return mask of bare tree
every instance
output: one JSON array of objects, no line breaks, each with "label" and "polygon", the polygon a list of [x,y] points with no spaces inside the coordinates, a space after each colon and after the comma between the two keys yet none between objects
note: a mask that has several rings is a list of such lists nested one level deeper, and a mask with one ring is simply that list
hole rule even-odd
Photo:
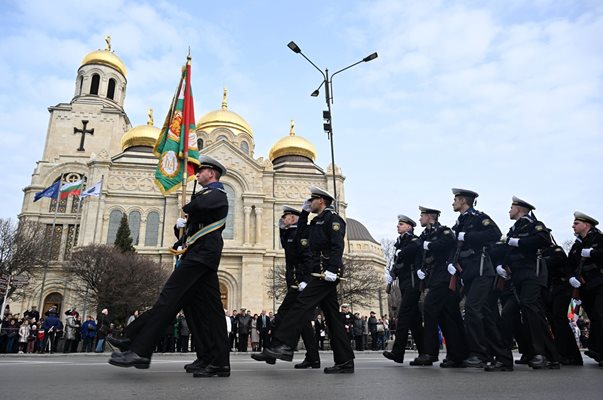
[{"label": "bare tree", "polygon": [[343,263],[344,265],[344,276],[346,280],[341,282],[338,286],[338,296],[340,304],[349,303],[353,308],[354,306],[367,308],[373,305],[374,301],[383,285],[382,272],[377,270],[372,263],[357,256],[344,255]]},{"label": "bare tree", "polygon": [[284,298],[288,290],[286,282],[285,273],[286,269],[284,264],[276,263],[273,267],[269,268],[264,277],[264,285],[267,289],[267,293],[269,298],[277,300]]},{"label": "bare tree", "polygon": [[563,242],[561,245],[561,246],[566,253],[568,255],[575,241],[570,239],[567,240],[563,241]]},{"label": "bare tree", "polygon": [[393,264],[395,256],[395,246],[394,246],[396,241],[392,239],[382,239],[381,242],[380,241],[384,254],[387,268],[390,269]]},{"label": "bare tree", "polygon": [[83,283],[74,289],[78,298],[96,307],[98,312],[100,308],[109,308],[115,320],[125,320],[133,309],[145,309],[152,305],[156,300],[159,293],[170,273],[159,264],[154,262],[148,258],[132,252],[125,253],[117,252],[113,246],[99,245],[89,245],[76,250],[66,269],[73,277]]},{"label": "bare tree", "polygon": [[[17,278],[26,281],[36,274],[47,260],[45,260],[46,246],[42,225],[36,222],[28,221],[22,221],[16,224],[10,219],[0,219],[0,274],[5,276],[9,275],[13,278]],[[14,285],[8,288],[8,297],[14,295],[17,289]]]}]

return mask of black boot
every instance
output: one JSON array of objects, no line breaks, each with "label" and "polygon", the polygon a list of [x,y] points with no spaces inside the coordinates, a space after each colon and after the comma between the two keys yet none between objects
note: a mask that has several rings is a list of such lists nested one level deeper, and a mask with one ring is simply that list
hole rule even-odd
[{"label": "black boot", "polygon": [[484,368],[485,371],[490,372],[496,372],[513,371],[514,369],[513,365],[506,365],[499,361],[496,361],[491,363]]},{"label": "black boot", "polygon": [[216,376],[221,377],[230,377],[230,366],[217,366],[210,364],[204,369],[193,374],[194,377],[212,377]]},{"label": "black boot", "polygon": [[390,351],[385,351],[382,353],[384,357],[397,363],[398,363],[402,364],[404,359],[403,356],[397,355],[394,353]]},{"label": "black boot", "polygon": [[319,360],[315,361],[310,361],[306,359],[303,359],[305,360],[301,363],[295,365],[294,368],[297,369],[301,369],[314,368],[312,369],[320,368],[320,362]]},{"label": "black boot", "polygon": [[273,365],[276,363],[276,359],[272,357],[267,356],[265,353],[261,352],[262,353],[253,354],[252,353],[251,358],[257,361],[264,362],[266,362],[268,364]]},{"label": "black boot", "polygon": [[353,373],[354,373],[354,363],[353,359],[348,361],[340,364],[336,364],[333,366],[324,368],[324,373],[327,374]]},{"label": "black boot", "polygon": [[130,339],[126,337],[119,338],[112,336],[114,335],[109,334],[106,338],[107,341],[113,346],[117,348],[122,352],[124,352],[128,351],[131,344],[131,339]]},{"label": "black boot", "polygon": [[272,358],[279,359],[290,362],[293,360],[293,351],[291,347],[285,344],[282,344],[274,346],[264,348],[263,354],[267,356]]},{"label": "black boot", "polygon": [[466,359],[462,362],[465,367],[472,368],[479,368],[481,369],[485,367],[484,363],[478,356],[474,355],[472,355]]},{"label": "black boot", "polygon": [[121,367],[134,367],[138,369],[145,369],[149,368],[150,364],[150,358],[142,357],[135,353],[131,351],[127,351],[122,353],[116,352],[112,353],[111,357],[108,362],[109,364]]},{"label": "black boot", "polygon": [[200,359],[196,359],[193,363],[187,364],[184,367],[187,373],[192,373],[200,371],[204,369],[205,369],[208,364],[204,361]]},{"label": "black boot", "polygon": [[437,362],[438,361],[438,357],[427,354],[420,354],[419,356],[409,363],[409,365],[414,366],[429,366],[433,365],[433,362]]}]

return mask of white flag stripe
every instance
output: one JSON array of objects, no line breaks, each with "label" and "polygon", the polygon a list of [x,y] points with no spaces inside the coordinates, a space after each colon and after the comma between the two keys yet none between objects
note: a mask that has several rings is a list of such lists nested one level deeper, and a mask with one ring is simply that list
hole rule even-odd
[{"label": "white flag stripe", "polygon": [[80,180],[73,182],[68,182],[63,185],[60,187],[60,191],[66,191],[70,189],[70,188],[77,187],[82,185],[83,181],[81,178]]}]

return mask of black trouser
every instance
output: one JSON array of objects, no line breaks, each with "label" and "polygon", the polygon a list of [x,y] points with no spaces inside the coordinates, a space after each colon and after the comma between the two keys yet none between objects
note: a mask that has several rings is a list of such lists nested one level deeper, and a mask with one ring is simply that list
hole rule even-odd
[{"label": "black trouser", "polygon": [[340,316],[337,295],[337,283],[317,279],[313,279],[308,284],[304,290],[297,297],[295,302],[283,320],[280,321],[277,330],[273,336],[278,342],[286,344],[293,348],[295,346],[301,331],[308,323],[306,317],[319,305],[324,314],[326,322],[329,328],[330,342],[333,353],[335,364],[340,364],[354,359],[354,355]]},{"label": "black trouser", "polygon": [[570,305],[572,289],[566,282],[563,288],[552,286],[547,304],[547,317],[550,323],[554,337],[554,341],[560,356],[563,361],[582,361],[582,356],[577,344],[576,339],[570,325],[567,314],[569,303]]},{"label": "black trouser", "polygon": [[358,351],[363,351],[364,349],[364,339],[363,335],[356,335],[355,337],[354,335],[355,345],[355,350]]},{"label": "black trouser", "polygon": [[[212,346],[209,341],[210,335],[209,328],[206,323],[197,324],[197,320],[191,317],[193,311],[189,300],[191,296],[188,296],[181,299],[181,304],[179,310],[183,309],[185,313],[185,317],[188,325],[191,332],[193,332],[192,339],[196,354],[198,359],[203,361],[207,364],[211,363],[212,359],[212,354],[207,350]],[[153,314],[150,313],[149,311],[143,313],[126,327],[124,334],[126,337],[133,341],[146,326],[153,323]]]},{"label": "black trouser", "polygon": [[239,338],[238,352],[247,352],[248,344],[249,332],[239,332],[238,336]]},{"label": "black trouser", "polygon": [[423,325],[423,319],[418,306],[420,297],[420,291],[416,288],[412,288],[410,284],[405,288],[401,284],[401,301],[398,313],[395,334],[395,339],[392,350],[396,357],[403,359],[407,342],[409,329],[419,353],[423,353],[423,342],[424,338]]},{"label": "black trouser", "polygon": [[458,363],[467,358],[467,351],[462,318],[459,307],[459,297],[457,292],[453,292],[449,290],[447,281],[442,283],[433,284],[429,289],[424,301],[424,353],[434,356],[439,355],[438,323],[446,340],[447,358]]},{"label": "black trouser", "polygon": [[262,348],[267,347],[269,346],[270,342],[270,337],[268,329],[261,329],[259,333],[259,342],[258,351],[261,351]]},{"label": "black trouser", "polygon": [[[198,339],[203,342],[211,355],[212,363],[219,366],[229,366],[229,355],[224,312],[220,297],[219,282],[216,271],[200,263],[188,262],[185,258],[172,273],[163,288],[156,303],[148,312],[147,322],[132,341],[130,349],[143,357],[151,357],[153,348],[178,311],[186,304],[185,313],[190,314],[192,323],[190,328],[195,336],[206,336]],[[207,327],[198,335],[193,329],[203,326],[205,323]]]},{"label": "black trouser", "polygon": [[500,362],[507,366],[513,366],[513,361],[512,348],[508,346],[501,329],[502,321],[499,310],[498,301],[499,301],[500,291],[496,290],[491,290],[488,296],[486,305],[483,311],[484,313],[484,330],[487,349],[489,355],[495,358],[495,360]]},{"label": "black trouser", "polygon": [[581,288],[580,292],[580,296],[582,300],[582,304],[590,320],[590,328],[588,344],[589,350],[602,354],[603,350],[603,285],[600,285],[595,288]]},{"label": "black trouser", "polygon": [[513,289],[506,288],[500,296],[500,302],[502,306],[502,310],[499,327],[505,348],[512,349],[514,339],[516,341],[519,353],[528,357],[532,357],[534,353],[530,343],[528,327],[523,322],[518,300],[513,292],[518,293]]},{"label": "black trouser", "polygon": [[[538,284],[536,280],[527,280],[520,282],[513,282],[515,286],[521,312],[522,320],[528,332],[531,350],[531,355],[544,355],[552,361],[558,361],[559,357],[551,336],[549,332],[549,327],[545,316],[543,294],[544,287]],[[514,295],[509,297],[502,310],[502,317],[505,322],[505,328],[515,328],[512,326],[508,326],[508,322],[513,320],[514,316],[517,312],[517,299]],[[507,346],[509,346],[508,339],[510,335],[508,331],[505,335],[507,342]]]},{"label": "black trouser", "polygon": [[[303,327],[301,331],[302,340],[306,349],[305,359],[312,362],[315,361],[320,361],[317,343],[315,336],[315,330],[311,323],[314,317],[315,307],[313,307],[305,316],[299,319],[304,319],[308,322]],[[289,289],[278,310],[276,319],[273,330],[273,338],[275,332],[278,332],[281,328],[280,324],[281,324],[284,318],[296,318],[296,315],[289,315],[300,293],[298,290],[293,289]]]}]

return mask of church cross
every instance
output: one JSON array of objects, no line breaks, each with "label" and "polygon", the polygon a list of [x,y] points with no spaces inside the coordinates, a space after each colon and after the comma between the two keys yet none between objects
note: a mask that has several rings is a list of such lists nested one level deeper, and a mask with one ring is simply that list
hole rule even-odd
[{"label": "church cross", "polygon": [[84,129],[81,129],[74,127],[74,134],[82,133],[81,134],[81,138],[80,145],[77,151],[85,151],[84,146],[85,135],[88,134],[93,135],[94,133],[94,128],[90,129],[86,128],[89,121],[87,120],[82,120],[83,128]]}]

